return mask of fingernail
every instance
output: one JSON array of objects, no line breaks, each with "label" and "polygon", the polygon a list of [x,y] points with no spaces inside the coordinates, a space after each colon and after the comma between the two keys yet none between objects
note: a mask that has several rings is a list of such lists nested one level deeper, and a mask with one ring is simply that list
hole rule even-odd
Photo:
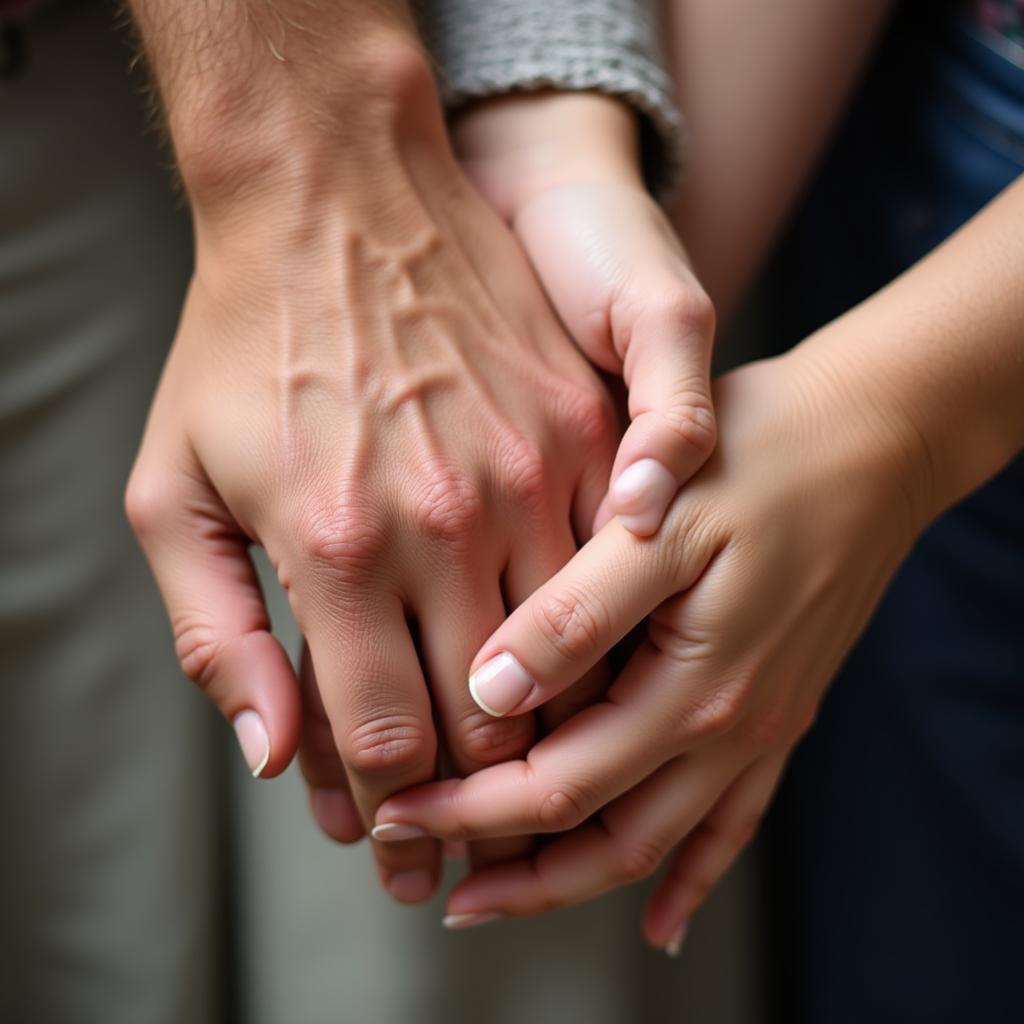
[{"label": "fingernail", "polygon": [[423,868],[397,873],[391,876],[387,883],[388,892],[396,899],[405,903],[416,903],[427,899],[432,895],[435,885],[433,874],[427,869]]},{"label": "fingernail", "polygon": [[678,957],[688,929],[688,921],[684,921],[672,938],[664,948],[665,953],[671,958]]},{"label": "fingernail", "polygon": [[611,488],[611,503],[624,527],[639,536],[648,536],[658,529],[666,509],[679,488],[677,480],[664,465],[654,459],[647,458],[635,462],[618,476]]},{"label": "fingernail", "polygon": [[371,832],[373,838],[382,842],[397,842],[426,837],[428,833],[419,827],[403,823],[384,823],[375,826]]},{"label": "fingernail", "polygon": [[261,716],[255,710],[246,710],[236,715],[232,722],[243,756],[253,776],[259,777],[267,765],[270,755],[270,747],[269,738]]},{"label": "fingernail", "polygon": [[466,914],[453,914],[445,916],[442,921],[443,927],[450,930],[464,930],[496,921],[502,919],[505,915],[498,913],[468,913]]},{"label": "fingernail", "polygon": [[488,661],[469,678],[469,689],[474,700],[480,708],[493,717],[503,717],[522,703],[535,687],[534,680],[510,652],[502,652]]}]

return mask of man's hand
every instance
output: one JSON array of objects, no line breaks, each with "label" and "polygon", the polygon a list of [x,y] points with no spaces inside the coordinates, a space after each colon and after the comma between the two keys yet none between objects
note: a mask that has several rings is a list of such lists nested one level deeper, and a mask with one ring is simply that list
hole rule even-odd
[{"label": "man's hand", "polygon": [[[234,724],[254,773],[274,776],[290,762],[302,735],[302,760],[320,825],[338,839],[355,839],[387,793],[435,776],[438,752],[434,713],[459,774],[523,753],[533,736],[530,718],[497,722],[475,706],[463,682],[473,653],[508,613],[571,557],[605,490],[614,452],[614,412],[596,376],[553,318],[513,237],[463,178],[449,151],[429,69],[396,4],[274,5],[277,20],[252,20],[244,3],[185,7],[146,0],[140,22],[160,80],[197,231],[196,271],[127,493],[127,509],[165,597],[183,667]],[[252,542],[266,547],[310,648],[300,690],[285,654],[273,638],[247,551]],[[402,901],[426,899],[437,883],[439,846],[420,839],[400,847],[375,844],[383,882]],[[345,796],[349,783],[361,822]]]}]

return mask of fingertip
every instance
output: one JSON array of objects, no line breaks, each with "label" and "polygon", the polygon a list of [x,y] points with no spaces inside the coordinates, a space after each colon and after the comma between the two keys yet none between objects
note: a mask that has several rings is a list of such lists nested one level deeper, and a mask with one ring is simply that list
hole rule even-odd
[{"label": "fingertip", "polygon": [[359,841],[365,836],[365,830],[350,793],[346,790],[333,787],[310,787],[309,792],[309,802],[312,815],[317,825],[325,835],[337,842],[348,845]]},{"label": "fingertip", "polygon": [[656,533],[662,522],[667,509],[679,489],[679,481],[661,462],[652,458],[642,458],[630,465],[618,475],[610,488],[608,506],[611,513],[617,515],[624,528],[639,537],[646,537]]},{"label": "fingertip", "polygon": [[489,659],[469,677],[468,685],[471,696],[479,708],[492,717],[499,718],[529,710],[528,701],[538,690],[536,682],[514,655],[507,651],[503,651]]}]

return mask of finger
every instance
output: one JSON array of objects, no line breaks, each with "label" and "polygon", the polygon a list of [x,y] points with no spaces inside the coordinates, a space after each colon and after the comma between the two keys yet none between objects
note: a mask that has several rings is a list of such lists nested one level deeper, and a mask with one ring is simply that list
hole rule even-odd
[{"label": "finger", "polygon": [[[534,723],[531,715],[498,720],[482,711],[471,698],[466,683],[471,659],[479,646],[506,616],[496,567],[487,567],[478,560],[472,568],[433,574],[435,586],[430,594],[413,594],[420,629],[419,642],[436,711],[442,727],[452,769],[462,777],[488,766],[523,756],[533,741]],[[530,840],[518,837],[473,845],[469,851],[472,864],[480,864],[520,857],[533,845]]]},{"label": "finger", "polygon": [[249,544],[191,456],[166,454],[151,461],[139,459],[125,495],[126,514],[146,555],[166,605],[182,670],[198,685],[234,727],[245,760],[254,777],[272,777],[284,770],[293,758],[299,740],[300,702],[296,679],[288,657],[270,631],[270,624],[256,574],[248,554]]},{"label": "finger", "polygon": [[[324,707],[364,825],[372,824],[377,806],[389,794],[434,777],[437,748],[429,697],[401,602],[394,594],[349,585],[352,580],[319,580],[322,592],[315,602],[308,594],[301,597],[302,608],[316,608],[321,613],[300,624],[307,639]],[[439,844],[424,837],[400,843],[374,843],[374,852],[382,884],[400,902],[418,902],[431,896],[439,879],[441,853]],[[309,587],[314,582],[307,576],[301,582]]]},{"label": "finger", "polygon": [[299,674],[303,708],[302,732],[299,749],[299,762],[307,785],[311,813],[321,830],[329,837],[340,843],[355,843],[365,835],[365,829],[350,791],[346,771],[339,755],[319,691],[308,647],[304,643]]},{"label": "finger", "polygon": [[608,495],[594,524],[599,530],[606,518],[616,514],[624,526],[638,536],[649,536],[658,530],[668,507],[680,487],[704,464],[715,446],[716,425],[710,387],[710,368],[714,321],[713,309],[695,283],[690,289],[677,290],[675,299],[647,308],[618,329],[617,348],[622,348],[624,377],[629,390],[629,410],[631,422],[618,448]]},{"label": "finger", "polygon": [[[671,759],[729,733],[742,721],[751,669],[746,656],[736,659],[731,651],[709,649],[707,631],[681,632],[692,611],[686,603],[704,593],[701,587],[677,596],[662,606],[674,613],[663,618],[659,607],[648,629],[648,633],[608,692],[607,699],[581,711],[534,746],[525,760],[489,768],[468,779],[423,786],[389,799],[379,808],[377,822],[412,825],[445,839],[472,839],[527,832],[563,831],[572,828]],[[707,566],[702,581],[712,593],[716,582],[732,570],[736,554],[726,549]]]},{"label": "finger", "polygon": [[679,752],[679,730],[671,727],[672,720],[685,718],[665,697],[687,687],[678,679],[678,668],[648,643],[636,652],[605,701],[582,710],[533,747],[525,759],[494,766],[463,780],[450,780],[416,788],[389,798],[378,810],[377,822],[414,826],[442,839],[478,839],[496,836],[565,831],[574,828],[605,805],[646,778]]},{"label": "finger", "polygon": [[785,764],[786,753],[759,758],[738,778],[696,829],[688,835],[672,858],[670,866],[647,905],[644,922],[645,934],[651,945],[676,955],[685,935],[690,917],[720,881],[754,835],[775,790]]},{"label": "finger", "polygon": [[640,541],[614,521],[587,543],[565,567],[524,602],[487,641],[474,659],[469,689],[480,708],[495,716],[524,713],[543,703],[582,677],[602,656],[671,593],[691,586],[714,555],[716,541],[711,530],[692,528],[680,517],[670,536]]},{"label": "finger", "polygon": [[[513,550],[503,578],[503,588],[508,609],[514,610],[526,601],[568,563],[578,550],[570,525],[566,523],[560,528],[554,527],[543,535],[522,537]],[[602,698],[606,692],[611,678],[607,664],[603,659],[570,686],[540,708],[541,721],[546,733],[551,731],[578,711]]]},{"label": "finger", "polygon": [[450,915],[532,916],[587,901],[619,887],[645,879],[656,871],[665,855],[706,815],[746,763],[746,756],[734,745],[722,745],[703,753],[675,759],[601,812],[599,818],[547,845],[532,859],[484,869],[463,880],[450,894],[447,907]]}]

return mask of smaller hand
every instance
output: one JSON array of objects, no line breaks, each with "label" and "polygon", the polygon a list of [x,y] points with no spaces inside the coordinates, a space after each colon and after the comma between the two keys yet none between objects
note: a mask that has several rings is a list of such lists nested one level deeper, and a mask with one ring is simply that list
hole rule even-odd
[{"label": "smaller hand", "polygon": [[618,449],[607,496],[594,522],[595,531],[615,515],[637,537],[655,534],[676,491],[700,468],[715,447],[716,429],[709,381],[714,315],[710,300],[692,273],[686,255],[665,215],[644,189],[637,164],[637,144],[633,113],[616,99],[590,94],[540,94],[493,101],[463,115],[454,128],[455,144],[469,175],[510,223],[569,333],[596,367],[623,378],[628,388],[630,425]]},{"label": "smaller hand", "polygon": [[[558,693],[648,614],[647,636],[601,703],[588,707],[534,746],[526,759],[485,769],[471,778],[419,787],[382,802],[377,822],[413,824],[447,840],[532,832],[566,832],[527,860],[486,868],[465,879],[448,897],[450,914],[533,915],[594,897],[614,887],[649,876],[674,848],[675,861],[648,909],[647,936],[658,947],[672,946],[686,920],[754,832],[794,743],[810,724],[823,690],[853,643],[922,524],[916,482],[927,488],[919,437],[854,360],[815,356],[815,346],[804,346],[781,359],[755,364],[725,376],[716,387],[723,436],[712,459],[676,500],[656,538],[640,541],[612,521],[574,559],[506,620],[474,659],[477,698],[522,714]],[[857,353],[855,335],[830,348]]]}]

